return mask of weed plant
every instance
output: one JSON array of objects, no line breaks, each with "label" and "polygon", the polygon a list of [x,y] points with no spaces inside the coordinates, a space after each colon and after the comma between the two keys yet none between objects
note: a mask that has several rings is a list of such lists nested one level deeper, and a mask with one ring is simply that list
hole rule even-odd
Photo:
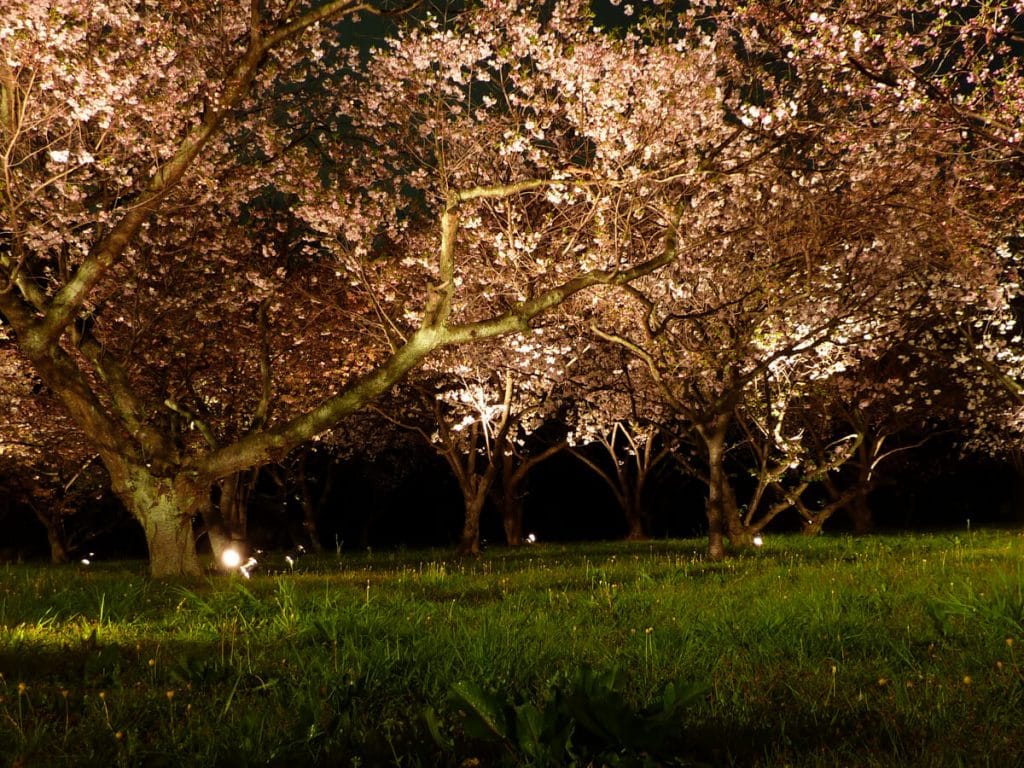
[{"label": "weed plant", "polygon": [[994,765],[1024,765],[1024,536],[1011,530],[863,538],[770,537],[762,549],[718,562],[705,560],[699,540],[493,549],[474,559],[459,559],[443,551],[343,554],[258,570],[251,579],[213,574],[199,582],[153,582],[141,563],[0,566],[0,764],[15,766],[478,765]]}]

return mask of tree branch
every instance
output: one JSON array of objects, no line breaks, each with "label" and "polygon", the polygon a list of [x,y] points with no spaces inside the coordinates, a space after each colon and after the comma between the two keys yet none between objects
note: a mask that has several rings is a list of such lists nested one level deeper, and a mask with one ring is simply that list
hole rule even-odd
[{"label": "tree branch", "polygon": [[156,169],[145,188],[134,203],[80,265],[73,276],[54,296],[39,326],[38,336],[30,343],[47,345],[54,343],[73,320],[92,290],[111,266],[118,261],[166,194],[180,181],[207,143],[220,129],[227,115],[245,97],[266,53],[279,44],[321,21],[361,11],[374,11],[371,6],[351,0],[334,0],[314,9],[267,35],[251,39],[247,48],[226,78],[218,106],[207,110],[200,123],[187,134],[172,157]]}]

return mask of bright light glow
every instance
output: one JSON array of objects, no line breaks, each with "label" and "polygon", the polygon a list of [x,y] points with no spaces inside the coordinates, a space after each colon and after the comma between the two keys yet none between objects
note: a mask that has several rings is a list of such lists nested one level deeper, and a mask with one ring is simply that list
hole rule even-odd
[{"label": "bright light glow", "polygon": [[250,556],[245,563],[239,566],[239,570],[247,579],[251,577],[251,573],[257,565],[256,559]]},{"label": "bright light glow", "polygon": [[759,547],[763,546],[763,539],[762,537],[758,535],[753,538],[753,542],[754,546]]},{"label": "bright light glow", "polygon": [[228,568],[234,568],[239,567],[242,561],[241,555],[235,548],[228,548],[223,552],[221,557],[223,565]]},{"label": "bright light glow", "polygon": [[91,561],[87,558],[84,558],[80,561],[82,565],[90,565]]},{"label": "bright light glow", "polygon": [[526,537],[526,541],[531,544],[535,543],[537,539],[535,534],[531,533]]}]

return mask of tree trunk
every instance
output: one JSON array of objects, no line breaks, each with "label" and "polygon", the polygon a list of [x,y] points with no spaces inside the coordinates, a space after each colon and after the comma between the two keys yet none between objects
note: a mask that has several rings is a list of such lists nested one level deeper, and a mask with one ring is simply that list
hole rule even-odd
[{"label": "tree trunk", "polygon": [[314,498],[312,482],[307,473],[308,450],[305,450],[300,459],[297,471],[300,490],[301,509],[303,514],[302,528],[308,545],[314,553],[321,553],[323,549],[320,539],[319,524],[321,512],[329,497],[333,484],[333,477],[334,461],[330,461],[321,485],[319,494]]},{"label": "tree trunk", "polygon": [[721,475],[724,521],[730,545],[734,548],[745,549],[753,547],[753,541],[756,531],[744,523],[740,515],[735,493],[723,464]]},{"label": "tree trunk", "polygon": [[[623,498],[627,503],[624,510],[628,529],[626,540],[631,541],[643,541],[648,539],[648,522],[643,503],[644,489],[649,468],[638,461],[632,479],[632,484],[631,488],[623,487]],[[630,474],[624,474],[623,479],[628,478]]]},{"label": "tree trunk", "polygon": [[480,519],[486,496],[486,489],[478,486],[475,492],[468,493],[464,491],[465,513],[463,530],[457,548],[457,553],[461,555],[480,553]]},{"label": "tree trunk", "polygon": [[115,459],[105,461],[111,476],[112,488],[132,515],[143,527],[149,551],[151,575],[156,578],[199,575],[201,571],[192,530],[192,516],[209,509],[209,495],[207,490],[181,478],[171,479],[154,477],[144,468],[123,463]]},{"label": "tree trunk", "polygon": [[871,489],[872,480],[871,475],[871,455],[868,449],[868,441],[864,440],[859,448],[858,491],[848,508],[848,513],[853,523],[855,535],[865,535],[871,533],[874,529],[874,521],[873,514],[868,501],[868,495]]},{"label": "tree trunk", "polygon": [[627,531],[626,540],[631,541],[643,541],[648,539],[645,524],[644,515],[639,507],[631,503],[625,511],[626,520],[628,529]]},{"label": "tree trunk", "polygon": [[503,525],[507,545],[514,547],[521,546],[523,542],[523,503],[522,499],[514,496],[510,497],[508,493],[502,493],[502,515]]},{"label": "tree trunk", "polygon": [[247,534],[247,517],[248,501],[256,470],[235,473],[219,482],[220,496],[216,507],[208,503],[202,506],[207,536],[215,561],[221,563],[224,552],[229,548],[243,547]]},{"label": "tree trunk", "polygon": [[801,534],[805,536],[811,537],[819,535],[822,530],[824,522],[826,522],[827,517],[823,518],[816,516],[809,520],[805,520],[805,524],[801,530]]},{"label": "tree trunk", "polygon": [[720,415],[708,424],[698,426],[698,431],[705,444],[709,470],[707,513],[709,528],[708,555],[713,560],[724,560],[725,552],[723,538],[724,534],[727,500],[725,496],[726,485],[723,481],[724,471],[724,445],[728,422],[728,415]]},{"label": "tree trunk", "polygon": [[247,518],[248,504],[252,489],[255,484],[255,476],[257,469],[235,473],[220,481],[221,494],[219,507],[222,520],[228,532],[234,538],[245,539],[247,534]]},{"label": "tree trunk", "polygon": [[714,498],[716,491],[710,490],[707,508],[707,515],[709,527],[708,542],[708,555],[711,560],[719,561],[724,559],[725,554],[721,505],[718,500]]},{"label": "tree trunk", "polygon": [[494,486],[499,467],[497,453],[501,451],[505,434],[504,425],[495,438],[495,449],[488,458],[486,466],[482,474],[476,474],[476,454],[470,453],[464,466],[458,463],[457,453],[450,451],[445,455],[458,479],[464,502],[465,515],[463,532],[457,547],[458,554],[478,554],[480,550],[480,517],[487,498]]},{"label": "tree trunk", "polygon": [[858,493],[848,508],[848,512],[853,522],[855,535],[866,535],[871,533],[874,529],[874,522],[873,513],[868,502],[866,488]]},{"label": "tree trunk", "polygon": [[549,446],[539,453],[520,460],[518,466],[515,460],[518,455],[511,451],[501,451],[501,460],[502,480],[501,485],[502,495],[496,500],[501,509],[506,541],[509,546],[519,546],[523,544],[524,492],[520,490],[532,468],[560,452],[568,448],[568,444],[563,441]]},{"label": "tree trunk", "polygon": [[63,564],[69,561],[69,553],[63,530],[59,521],[54,521],[44,520],[40,517],[43,521],[46,528],[51,560],[52,564]]},{"label": "tree trunk", "polygon": [[501,463],[501,494],[494,494],[494,500],[500,509],[503,527],[507,545],[511,547],[521,546],[523,542],[523,500],[519,489],[525,477],[525,472],[518,472],[512,453],[502,452],[498,458]]},{"label": "tree trunk", "polygon": [[29,502],[29,506],[36,518],[45,527],[50,551],[51,564],[63,564],[69,561],[70,549],[63,526],[63,521],[66,511],[60,503],[54,501],[46,505],[46,512],[38,504]]}]

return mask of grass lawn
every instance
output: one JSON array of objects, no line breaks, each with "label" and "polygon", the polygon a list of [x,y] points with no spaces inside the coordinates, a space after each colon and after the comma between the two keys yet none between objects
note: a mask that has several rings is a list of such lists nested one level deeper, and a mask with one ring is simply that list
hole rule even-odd
[{"label": "grass lawn", "polygon": [[706,562],[698,540],[491,549],[477,559],[458,559],[443,551],[345,554],[301,561],[292,571],[281,558],[248,579],[215,575],[200,582],[152,583],[142,563],[103,563],[87,566],[0,565],[0,764],[16,766],[489,765],[1024,765],[1024,535],[1013,530],[888,537],[769,537],[761,550],[719,563]]}]

